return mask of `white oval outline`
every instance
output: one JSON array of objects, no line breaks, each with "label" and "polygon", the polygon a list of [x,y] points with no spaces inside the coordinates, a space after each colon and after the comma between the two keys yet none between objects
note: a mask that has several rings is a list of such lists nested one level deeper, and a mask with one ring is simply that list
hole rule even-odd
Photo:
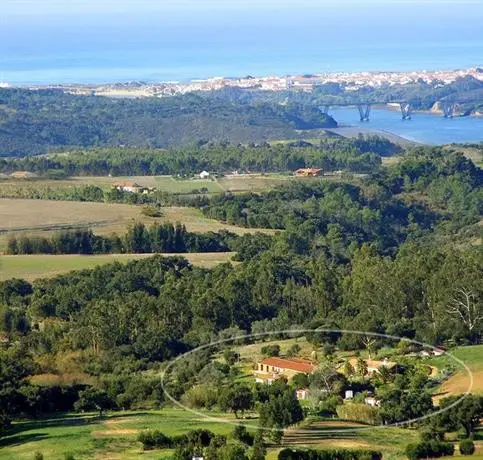
[{"label": "white oval outline", "polygon": [[[232,421],[208,415],[206,413],[192,409],[184,405],[173,397],[165,388],[165,375],[174,364],[186,357],[199,351],[225,343],[250,338],[257,338],[281,334],[296,334],[300,333],[305,334],[312,332],[318,332],[337,333],[370,336],[395,340],[403,340],[434,350],[439,350],[437,347],[412,339],[385,334],[372,332],[346,330],[342,329],[332,329],[319,328],[315,329],[294,329],[264,332],[248,334],[224,339],[200,346],[177,357],[171,361],[161,374],[161,388],[170,401],[180,408],[211,422],[222,423],[237,426],[242,424],[249,428],[260,429],[266,431],[279,432],[283,433],[285,429],[269,427],[264,427],[241,421]],[[385,425],[372,425],[361,427],[342,429],[324,430],[323,433],[345,433],[405,426],[417,422],[422,421],[443,413],[458,405],[471,393],[474,383],[473,375],[470,369],[463,361],[456,357],[451,353],[445,351],[444,355],[448,356],[463,367],[468,374],[470,383],[467,390],[454,402],[450,405],[444,408],[423,416],[412,419]],[[313,431],[295,427],[296,433],[313,433]]]}]

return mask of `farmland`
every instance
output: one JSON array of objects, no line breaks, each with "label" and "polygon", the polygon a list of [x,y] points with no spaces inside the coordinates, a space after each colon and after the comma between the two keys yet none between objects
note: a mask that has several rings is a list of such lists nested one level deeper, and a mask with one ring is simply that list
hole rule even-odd
[{"label": "farmland", "polygon": [[[81,255],[27,255],[5,256],[0,256],[0,281],[12,278],[20,278],[30,281],[40,278],[47,278],[68,272],[74,270],[91,269],[99,265],[115,262],[123,262],[152,256],[152,254],[108,254],[106,255],[92,255],[87,256]],[[229,262],[234,253],[189,253],[185,254],[163,254],[166,256],[173,255],[182,256],[189,260],[193,265],[207,268],[211,268],[221,263]]]},{"label": "farmland", "polygon": [[[44,419],[17,422],[1,441],[0,460],[31,460],[34,451],[41,452],[45,458],[59,460],[67,454],[73,455],[77,460],[95,458],[100,460],[109,459],[152,459],[169,458],[170,450],[142,451],[141,446],[136,440],[137,434],[140,430],[157,429],[170,436],[184,433],[188,430],[200,428],[208,429],[218,434],[230,435],[234,426],[222,421],[235,422],[235,416],[212,412],[206,415],[222,420],[216,421],[178,409],[167,408],[160,410],[121,412],[112,412],[101,419],[94,414],[77,414],[61,415]],[[365,448],[382,450],[385,459],[393,460],[406,458],[404,454],[404,446],[409,442],[417,440],[418,436],[417,431],[398,428],[377,428],[354,432],[350,428],[360,428],[351,422],[329,421],[316,421],[304,428],[309,428],[310,434],[292,429],[286,431],[285,435],[284,446],[320,448]],[[269,445],[267,460],[276,460],[279,448]],[[478,449],[475,460],[483,458],[483,447],[477,441]],[[333,429],[345,431],[336,435],[326,432]]]},{"label": "farmland", "polygon": [[215,232],[223,229],[239,234],[256,232],[256,229],[247,229],[221,223],[217,221],[205,218],[199,210],[185,207],[169,207],[163,208],[163,216],[159,218],[147,217],[141,214],[141,207],[127,204],[115,204],[88,202],[49,201],[39,200],[9,199],[0,199],[0,249],[4,248],[8,237],[13,234],[46,235],[56,231],[69,229],[88,228],[101,235],[105,235],[115,232],[120,234],[124,233],[128,225],[137,221],[149,224],[156,222],[180,222],[186,225],[187,229],[194,232]]}]

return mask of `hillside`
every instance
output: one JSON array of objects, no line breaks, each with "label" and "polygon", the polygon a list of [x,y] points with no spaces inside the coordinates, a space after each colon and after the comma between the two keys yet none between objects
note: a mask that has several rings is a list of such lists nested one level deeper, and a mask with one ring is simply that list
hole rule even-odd
[{"label": "hillside", "polygon": [[271,139],[299,138],[298,130],[336,127],[337,123],[330,117],[313,108],[293,104],[289,106],[265,103],[239,103],[213,97],[190,94],[168,98],[118,99],[90,96],[76,96],[65,94],[60,90],[44,90],[32,91],[20,89],[0,89],[0,155],[24,155],[37,154],[72,146],[88,147],[111,146],[121,146],[165,148],[169,146],[184,145],[200,140],[221,141],[228,139],[234,143],[259,142]]}]

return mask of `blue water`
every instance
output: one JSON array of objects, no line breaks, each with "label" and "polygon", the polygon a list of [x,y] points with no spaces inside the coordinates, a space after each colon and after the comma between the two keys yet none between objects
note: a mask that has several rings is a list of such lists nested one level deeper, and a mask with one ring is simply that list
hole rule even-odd
[{"label": "blue water", "polygon": [[452,119],[445,119],[442,115],[425,113],[414,113],[411,120],[402,120],[400,113],[396,111],[377,109],[371,110],[370,122],[360,122],[359,113],[356,108],[334,108],[329,112],[340,124],[386,131],[416,142],[431,144],[438,144],[479,142],[483,141],[483,117],[456,117]]},{"label": "blue water", "polygon": [[[146,81],[178,81],[215,76],[280,75],[332,71],[398,71],[464,68],[483,65],[483,35],[482,31],[483,0],[130,0],[0,0],[0,80],[12,84],[94,83],[135,80]],[[415,114],[412,121],[402,122],[397,112],[374,110],[368,127],[386,130],[409,139],[431,143],[483,141],[483,120],[472,118],[446,120],[439,116]],[[342,109],[333,113],[340,123],[358,124],[356,110]]]},{"label": "blue water", "polygon": [[235,76],[277,74],[294,74],[329,71],[407,70],[460,68],[483,65],[483,35],[481,31],[483,0],[263,0],[70,0],[64,3],[57,0],[1,0],[0,21],[0,80],[13,84],[79,83],[137,80],[149,81],[182,80],[215,76]]}]

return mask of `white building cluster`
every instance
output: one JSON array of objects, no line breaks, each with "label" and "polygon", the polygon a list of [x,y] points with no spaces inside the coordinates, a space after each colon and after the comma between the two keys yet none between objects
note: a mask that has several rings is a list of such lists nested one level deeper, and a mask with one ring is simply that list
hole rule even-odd
[{"label": "white building cluster", "polygon": [[363,87],[379,87],[385,85],[403,85],[421,81],[435,85],[439,84],[444,85],[452,83],[457,79],[470,76],[483,82],[483,68],[469,68],[471,69],[430,71],[426,70],[407,72],[358,72],[320,73],[309,75],[245,77],[239,78],[216,77],[205,79],[199,79],[186,82],[169,82],[153,83],[135,82],[94,85],[71,85],[61,87],[67,92],[74,94],[88,94],[115,97],[163,97],[202,91],[213,91],[228,88],[256,89],[268,91],[283,91],[288,89],[312,92],[316,86],[328,83],[335,83],[340,85],[347,91],[355,91]]}]

